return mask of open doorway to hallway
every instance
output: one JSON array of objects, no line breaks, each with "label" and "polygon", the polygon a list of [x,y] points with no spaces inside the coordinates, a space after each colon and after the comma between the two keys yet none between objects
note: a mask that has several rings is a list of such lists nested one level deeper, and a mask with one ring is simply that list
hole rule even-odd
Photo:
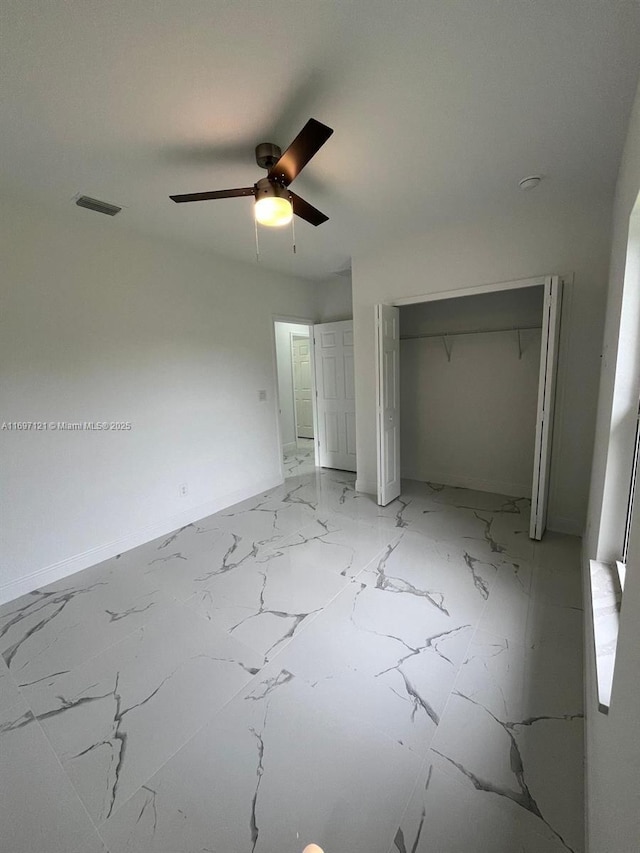
[{"label": "open doorway to hallway", "polygon": [[317,434],[314,406],[315,389],[312,350],[312,330],[308,324],[283,321],[275,321],[275,333],[281,445],[285,478],[313,471],[315,467],[315,438]]}]

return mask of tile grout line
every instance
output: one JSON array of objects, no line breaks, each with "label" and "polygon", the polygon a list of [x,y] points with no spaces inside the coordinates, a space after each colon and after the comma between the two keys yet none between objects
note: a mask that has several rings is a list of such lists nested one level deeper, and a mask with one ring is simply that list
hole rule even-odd
[{"label": "tile grout line", "polygon": [[[106,844],[103,840],[99,832],[98,827],[88,810],[73,781],[66,770],[53,745],[39,719],[35,715],[30,706],[29,709],[35,723],[45,739],[50,750],[62,772],[69,784],[76,798],[81,805],[87,817],[92,828],[93,828],[106,849]],[[80,840],[84,842],[85,838]]]}]

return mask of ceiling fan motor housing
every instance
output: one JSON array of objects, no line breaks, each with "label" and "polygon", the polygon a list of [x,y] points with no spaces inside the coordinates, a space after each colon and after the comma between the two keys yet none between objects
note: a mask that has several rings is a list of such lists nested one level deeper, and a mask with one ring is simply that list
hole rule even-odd
[{"label": "ceiling fan motor housing", "polygon": [[284,198],[290,201],[291,194],[288,188],[277,182],[266,177],[267,178],[260,179],[255,185],[255,195],[256,203],[260,198],[267,197],[275,197]]},{"label": "ceiling fan motor housing", "polygon": [[262,168],[269,170],[280,158],[282,153],[280,147],[272,143],[261,143],[255,148],[256,163]]}]

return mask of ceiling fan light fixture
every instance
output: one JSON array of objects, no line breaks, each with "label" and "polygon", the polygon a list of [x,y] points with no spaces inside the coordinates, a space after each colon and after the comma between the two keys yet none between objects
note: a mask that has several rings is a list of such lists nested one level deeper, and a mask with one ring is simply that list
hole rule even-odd
[{"label": "ceiling fan light fixture", "polygon": [[290,193],[287,188],[265,177],[255,184],[255,217],[258,223],[270,227],[279,227],[290,223],[293,217],[293,207],[290,197]]},{"label": "ceiling fan light fixture", "polygon": [[291,202],[286,198],[270,196],[266,196],[257,200],[255,204],[255,217],[258,222],[263,225],[273,227],[278,227],[283,226],[291,222],[293,215],[293,208]]}]

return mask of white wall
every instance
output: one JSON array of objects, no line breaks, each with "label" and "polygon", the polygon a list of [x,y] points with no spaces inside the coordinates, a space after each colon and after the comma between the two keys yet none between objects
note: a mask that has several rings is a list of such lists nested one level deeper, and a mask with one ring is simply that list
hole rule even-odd
[{"label": "white wall", "polygon": [[[620,558],[627,511],[630,476],[632,466],[640,384],[640,239],[640,200],[637,201],[635,213],[627,217],[625,232],[628,236],[624,271],[620,277],[624,282],[624,293],[619,285],[618,275],[612,275],[611,288],[607,314],[607,331],[603,355],[602,394],[609,400],[607,417],[599,423],[599,446],[607,448],[606,455],[598,456],[598,471],[593,481],[593,488],[598,488],[598,497],[593,493],[593,524],[589,531],[589,543],[596,543],[594,552],[599,560],[610,561]],[[617,257],[612,262],[612,274],[617,267]],[[615,372],[615,385],[609,385]],[[613,326],[614,316],[616,328],[614,333]]]},{"label": "white wall", "polygon": [[[640,514],[636,508],[623,600],[610,711],[606,716],[597,711],[592,625],[586,620],[586,677],[587,817],[588,853],[636,853],[640,836],[640,813],[638,806],[640,770],[640,587]],[[617,428],[624,425],[625,397],[628,391],[626,376],[617,388],[614,383],[619,356],[624,357],[627,341],[619,339],[623,285],[626,273],[630,217],[640,191],[640,91],[636,97],[618,180],[614,209],[611,260],[597,426],[587,530],[583,550],[584,574],[588,577],[588,560],[601,553],[604,557],[613,549],[611,517],[620,501],[615,488],[616,449],[620,446],[616,439]],[[589,614],[588,582],[585,582],[585,609]],[[637,326],[632,336],[637,345],[638,331]],[[638,280],[629,282],[634,288],[638,288]]]},{"label": "white wall", "polygon": [[[541,324],[543,287],[524,289],[416,304],[400,308],[401,419],[402,477],[435,482],[516,496],[529,496],[532,482],[541,334],[539,329],[527,329]],[[432,337],[411,338],[406,336],[485,329],[479,334],[454,336],[446,340],[451,354],[449,360],[442,338]],[[520,334],[521,358],[517,332],[490,332],[486,330],[525,327]]]},{"label": "white wall", "polygon": [[295,449],[297,440],[296,431],[294,382],[293,373],[291,340],[291,334],[309,335],[309,327],[305,325],[281,322],[275,322],[277,365],[280,412],[280,422],[283,451]]},{"label": "white wall", "polygon": [[[281,474],[278,436],[272,315],[315,316],[316,286],[164,241],[128,234],[125,220],[111,219],[71,206],[68,219],[13,204],[0,210],[0,251],[3,261],[0,345],[1,421],[131,421],[129,432],[0,432],[2,542],[0,600],[5,600],[137,544],[277,483]],[[267,402],[259,402],[258,390],[267,390]],[[178,495],[182,483],[188,484],[188,496]]]},{"label": "white wall", "polygon": [[332,278],[317,284],[318,301],[317,306],[317,322],[324,323],[352,319],[353,315],[351,275],[332,276]]},{"label": "white wall", "polygon": [[353,289],[356,374],[358,485],[362,490],[375,493],[376,471],[375,428],[374,303],[425,293],[453,290],[479,284],[533,277],[548,273],[575,273],[575,282],[565,289],[551,481],[549,527],[580,533],[585,519],[593,438],[605,291],[609,253],[610,209],[600,198],[576,207],[547,208],[542,195],[537,203],[532,193],[530,205],[498,220],[487,219],[430,233],[411,235],[401,241],[383,246],[375,253],[354,252],[353,265]]}]

